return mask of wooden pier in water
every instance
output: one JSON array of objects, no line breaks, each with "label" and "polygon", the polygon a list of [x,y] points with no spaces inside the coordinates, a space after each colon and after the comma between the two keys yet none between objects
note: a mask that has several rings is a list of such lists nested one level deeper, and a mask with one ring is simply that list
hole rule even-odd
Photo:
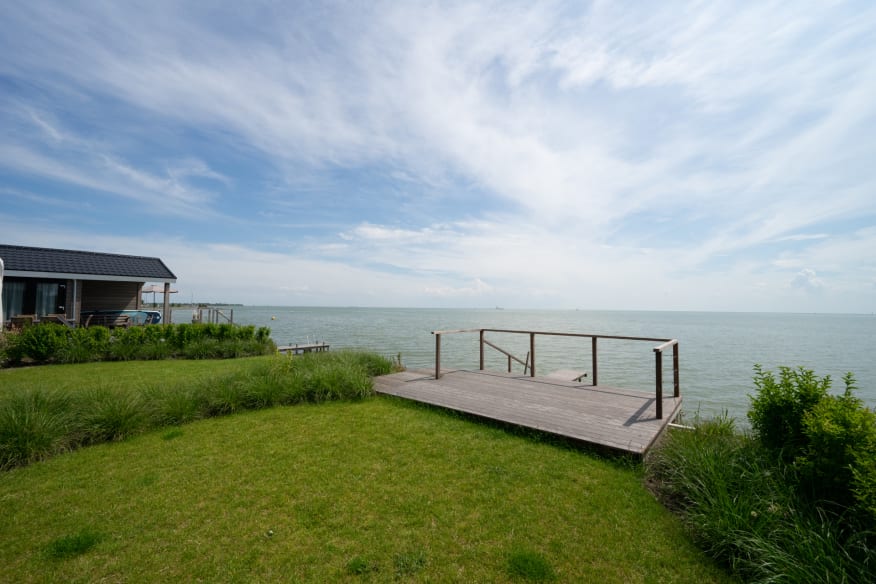
[{"label": "wooden pier in water", "polygon": [[317,342],[313,343],[278,346],[277,351],[282,354],[288,354],[297,355],[314,352],[322,352],[329,351],[330,345],[324,342]]},{"label": "wooden pier in water", "polygon": [[[447,408],[484,418],[526,427],[614,450],[643,456],[679,413],[681,405],[678,371],[678,344],[677,340],[570,333],[557,333],[492,329],[469,329],[458,331],[436,331],[436,368],[432,370],[413,370],[375,378],[376,392]],[[598,385],[597,341],[601,338],[661,343],[652,349],[655,355],[655,391],[651,392]],[[554,375],[536,376],[535,339],[539,334],[591,338],[592,357],[588,381],[581,371],[565,370]],[[480,333],[480,370],[449,370],[441,368],[441,335],[473,332]],[[530,352],[525,360],[517,358],[484,338],[487,332],[530,334]],[[508,373],[484,370],[484,347],[491,347],[508,356]],[[673,357],[673,392],[667,396],[663,395],[662,353],[671,348]],[[524,375],[510,372],[512,359],[524,365]]]}]

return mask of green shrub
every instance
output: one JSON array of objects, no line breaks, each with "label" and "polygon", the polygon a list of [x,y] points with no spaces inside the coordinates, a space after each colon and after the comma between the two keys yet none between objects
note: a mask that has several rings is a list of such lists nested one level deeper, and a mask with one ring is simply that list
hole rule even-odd
[{"label": "green shrub", "polygon": [[788,367],[780,367],[780,375],[778,380],[771,371],[764,371],[760,365],[755,365],[754,383],[757,391],[756,395],[750,396],[751,404],[748,415],[753,430],[765,447],[781,452],[785,459],[790,461],[797,457],[806,443],[804,432],[804,415],[827,395],[831,384],[830,376],[819,378],[811,371],[804,368],[792,369]]},{"label": "green shrub", "polygon": [[649,482],[666,505],[679,513],[701,549],[748,582],[811,582],[814,574],[829,575],[838,582],[871,582],[876,576],[876,565],[870,561],[872,541],[866,533],[854,530],[836,514],[800,500],[795,487],[797,482],[793,468],[752,437],[738,432],[729,435],[710,421],[700,421],[694,431],[672,430],[646,459],[646,471]]},{"label": "green shrub", "polygon": [[56,356],[56,361],[60,363],[80,363],[98,361],[106,359],[109,348],[109,330],[103,327],[80,328],[67,330],[67,343],[60,348]]},{"label": "green shrub", "polygon": [[101,326],[71,329],[57,324],[42,324],[31,327],[20,333],[9,333],[0,337],[0,366],[20,365],[26,357],[36,363],[78,363],[103,360],[153,360],[177,357],[200,359],[217,358],[232,358],[270,354],[277,348],[270,338],[270,329],[226,324],[172,324],[140,326],[110,330]]},{"label": "green shrub", "polygon": [[865,407],[860,399],[851,394],[854,387],[852,377],[846,376],[846,392],[840,396],[825,396],[804,415],[804,432],[806,443],[794,464],[798,474],[800,490],[811,498],[836,504],[843,508],[853,506],[856,502],[855,491],[863,486],[857,484],[855,470],[859,466],[876,460],[876,414]]},{"label": "green shrub", "polygon": [[182,353],[187,359],[210,359],[222,357],[220,341],[212,338],[201,338],[191,341],[183,348]]},{"label": "green shrub", "polygon": [[109,345],[109,352],[108,352],[110,359],[120,361],[136,360],[138,358],[140,351],[140,346],[135,344],[121,341],[115,338],[113,338]]},{"label": "green shrub", "polygon": [[169,358],[173,356],[172,347],[162,339],[152,341],[148,341],[141,346],[138,353],[138,358],[144,360],[161,360]]},{"label": "green shrub", "polygon": [[850,374],[845,377],[846,391],[841,397],[828,394],[830,378],[818,378],[811,370],[780,368],[780,379],[756,366],[754,382],[758,391],[748,415],[754,432],[750,435],[738,432],[726,420],[696,421],[694,431],[671,431],[645,461],[649,481],[666,504],[680,513],[700,546],[749,582],[806,582],[811,581],[876,582],[876,460],[876,415],[853,395],[854,381]]},{"label": "green shrub", "polygon": [[54,324],[41,324],[24,328],[21,332],[18,346],[23,356],[29,357],[37,363],[45,363],[52,359],[66,343],[66,334],[67,328],[62,325]]},{"label": "green shrub", "polygon": [[755,433],[763,446],[772,451],[794,471],[797,494],[808,501],[835,507],[848,521],[856,521],[865,516],[870,521],[873,515],[866,502],[875,496],[868,493],[872,486],[868,469],[875,464],[873,460],[876,455],[876,414],[864,406],[862,401],[854,395],[855,381],[850,373],[844,376],[845,390],[841,396],[830,395],[831,377],[818,378],[810,369],[781,367],[779,380],[756,365],[754,381],[757,389],[748,415]]},{"label": "green shrub", "polygon": [[0,330],[0,367],[11,365],[16,365],[20,364],[22,356],[20,348],[20,333],[13,331],[4,331]]},{"label": "green shrub", "polygon": [[869,523],[870,529],[876,531],[876,457],[871,453],[861,454],[852,470],[853,478],[853,490],[860,517],[866,517],[866,522]]}]

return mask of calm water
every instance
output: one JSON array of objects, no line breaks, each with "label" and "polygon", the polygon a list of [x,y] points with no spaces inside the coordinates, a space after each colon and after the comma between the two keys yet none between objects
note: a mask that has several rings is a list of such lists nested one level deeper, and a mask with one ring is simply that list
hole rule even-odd
[{"label": "calm water", "polygon": [[[843,389],[842,376],[851,370],[859,387],[858,394],[871,407],[876,407],[876,317],[869,315],[591,311],[460,309],[299,308],[293,307],[234,307],[234,322],[271,327],[273,339],[280,345],[324,340],[334,348],[362,348],[388,356],[400,355],[407,368],[434,368],[434,337],[430,331],[466,328],[494,328],[668,338],[679,339],[681,389],[686,411],[713,414],[724,411],[743,419],[752,387],[752,367],[757,362],[770,369],[782,365],[806,367],[833,378],[836,393]],[[654,384],[654,346],[658,343],[599,340],[599,383],[652,391]],[[536,364],[538,373],[567,368],[590,371],[590,340],[536,337]],[[478,364],[477,333],[442,336],[442,367],[476,368]],[[524,359],[528,350],[528,335],[486,334],[489,340]],[[503,370],[508,366],[506,357],[487,347],[487,367]],[[671,388],[671,354],[664,356],[665,386]],[[182,322],[191,315],[188,311],[177,309],[173,321]],[[514,371],[522,371],[522,366],[515,364]]]}]

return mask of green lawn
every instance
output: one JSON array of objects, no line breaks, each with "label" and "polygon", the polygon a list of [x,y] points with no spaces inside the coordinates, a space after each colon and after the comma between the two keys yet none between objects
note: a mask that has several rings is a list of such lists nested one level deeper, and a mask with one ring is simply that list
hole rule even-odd
[{"label": "green lawn", "polygon": [[140,388],[165,386],[184,387],[206,379],[218,379],[226,375],[236,373],[253,362],[263,361],[266,357],[252,357],[238,359],[105,362],[71,365],[61,365],[0,369],[0,398],[15,392],[42,389],[69,391],[79,391],[96,387],[127,387]]},{"label": "green lawn", "polygon": [[678,521],[646,492],[638,469],[436,411],[381,397],[363,401],[274,408],[163,429],[125,441],[86,448],[0,475],[0,582],[184,581],[295,582],[349,581],[488,582],[553,580],[559,582],[726,582],[731,580],[694,548]]}]

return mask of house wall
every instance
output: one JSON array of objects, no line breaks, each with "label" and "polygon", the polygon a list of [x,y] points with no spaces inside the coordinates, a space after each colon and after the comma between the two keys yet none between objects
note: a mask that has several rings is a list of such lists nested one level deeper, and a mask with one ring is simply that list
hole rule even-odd
[{"label": "house wall", "polygon": [[142,282],[128,282],[94,281],[81,281],[82,288],[81,295],[81,311],[98,310],[136,310],[139,305],[140,290],[143,284]]}]

